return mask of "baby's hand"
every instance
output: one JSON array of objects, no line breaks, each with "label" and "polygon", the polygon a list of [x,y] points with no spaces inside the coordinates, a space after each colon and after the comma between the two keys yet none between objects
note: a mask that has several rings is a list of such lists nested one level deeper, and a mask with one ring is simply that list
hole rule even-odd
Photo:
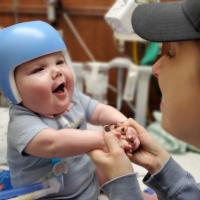
[{"label": "baby's hand", "polygon": [[120,141],[120,144],[123,149],[124,149],[128,156],[131,156],[134,151],[139,148],[140,143],[139,139],[138,139],[136,130],[134,128],[126,126],[121,123],[117,123],[119,124],[113,124],[104,126],[104,130],[108,132],[108,131],[112,131],[117,136]]},{"label": "baby's hand", "polygon": [[140,143],[139,139],[137,135],[137,133],[135,129],[131,127],[128,127],[126,133],[127,142],[128,141],[131,143],[134,148],[133,150],[135,150],[139,147]]}]

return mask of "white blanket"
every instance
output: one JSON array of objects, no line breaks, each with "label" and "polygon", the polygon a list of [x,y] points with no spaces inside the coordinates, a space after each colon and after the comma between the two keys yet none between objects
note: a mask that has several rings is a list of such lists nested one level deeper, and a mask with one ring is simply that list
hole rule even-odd
[{"label": "white blanket", "polygon": [[0,108],[0,164],[5,164],[6,162],[6,157],[7,141],[7,136],[6,138],[7,130],[7,126],[9,118],[8,112],[8,108]]}]

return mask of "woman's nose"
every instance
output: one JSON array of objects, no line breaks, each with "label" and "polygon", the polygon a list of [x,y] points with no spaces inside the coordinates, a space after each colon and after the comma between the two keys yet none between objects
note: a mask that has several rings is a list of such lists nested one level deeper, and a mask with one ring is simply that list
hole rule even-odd
[{"label": "woman's nose", "polygon": [[160,73],[161,64],[162,60],[162,57],[158,59],[154,64],[152,68],[152,72],[155,77],[158,78]]}]

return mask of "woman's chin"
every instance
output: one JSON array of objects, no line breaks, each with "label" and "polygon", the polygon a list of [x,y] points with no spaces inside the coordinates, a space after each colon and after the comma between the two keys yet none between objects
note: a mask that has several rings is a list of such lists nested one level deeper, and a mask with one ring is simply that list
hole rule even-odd
[{"label": "woman's chin", "polygon": [[161,124],[162,127],[165,131],[170,132],[170,128],[169,123],[165,120],[166,119],[162,117]]}]

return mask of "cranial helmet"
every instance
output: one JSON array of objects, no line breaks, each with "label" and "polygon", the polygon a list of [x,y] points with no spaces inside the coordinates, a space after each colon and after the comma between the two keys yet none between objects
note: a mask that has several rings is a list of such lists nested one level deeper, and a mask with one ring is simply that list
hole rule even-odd
[{"label": "cranial helmet", "polygon": [[0,89],[9,100],[14,104],[21,103],[21,98],[18,92],[15,81],[14,75],[14,71],[17,66],[34,59],[52,53],[66,50],[66,46],[59,33],[50,25],[44,22],[40,21],[33,21],[29,22],[25,22],[16,24],[5,28],[0,31]]}]

